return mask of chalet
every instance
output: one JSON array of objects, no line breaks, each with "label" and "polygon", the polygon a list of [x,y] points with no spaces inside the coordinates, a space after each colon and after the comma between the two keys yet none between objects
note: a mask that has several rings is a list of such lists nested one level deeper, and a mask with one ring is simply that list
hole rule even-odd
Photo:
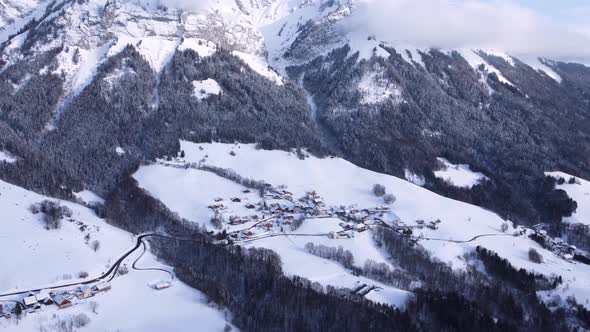
[{"label": "chalet", "polygon": [[244,236],[248,238],[251,237],[252,237],[253,234],[252,231],[246,230],[248,231],[244,231],[243,234]]},{"label": "chalet", "polygon": [[239,198],[231,198],[231,201],[235,203],[237,203],[241,202],[241,199]]},{"label": "chalet", "polygon": [[273,228],[273,224],[271,223],[267,223],[263,226],[270,230],[271,229]]},{"label": "chalet", "polygon": [[223,201],[223,198],[219,197],[218,197],[214,199],[215,202],[219,202]]},{"label": "chalet", "polygon": [[249,203],[244,206],[248,209],[255,209],[256,207],[254,204],[250,203]]},{"label": "chalet", "polygon": [[329,231],[328,237],[331,239],[339,239],[340,237],[341,236],[337,233],[333,231],[331,231],[330,233]]},{"label": "chalet", "polygon": [[97,284],[93,287],[93,290],[99,292],[105,292],[111,289],[111,285],[108,281],[104,281]]},{"label": "chalet", "polygon": [[58,294],[58,295],[53,296],[52,301],[61,309],[66,308],[72,306],[73,304],[72,300],[68,297],[62,294]]}]

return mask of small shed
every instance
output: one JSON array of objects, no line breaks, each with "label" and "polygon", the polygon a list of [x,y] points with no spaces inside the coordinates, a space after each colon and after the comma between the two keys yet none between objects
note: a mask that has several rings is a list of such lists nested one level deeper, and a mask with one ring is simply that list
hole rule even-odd
[{"label": "small shed", "polygon": [[153,285],[153,288],[157,290],[162,290],[171,287],[171,283],[166,281],[162,281]]},{"label": "small shed", "polygon": [[105,292],[111,289],[111,285],[108,281],[104,281],[97,284],[93,287],[94,290],[98,292]]}]

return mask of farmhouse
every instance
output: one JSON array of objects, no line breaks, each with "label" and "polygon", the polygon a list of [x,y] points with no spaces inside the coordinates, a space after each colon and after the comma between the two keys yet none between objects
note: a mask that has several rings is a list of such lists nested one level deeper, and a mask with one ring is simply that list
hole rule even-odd
[{"label": "farmhouse", "polygon": [[52,298],[55,304],[61,309],[69,307],[73,305],[73,303],[71,299],[66,296],[62,294],[60,294],[53,296],[53,298]]}]

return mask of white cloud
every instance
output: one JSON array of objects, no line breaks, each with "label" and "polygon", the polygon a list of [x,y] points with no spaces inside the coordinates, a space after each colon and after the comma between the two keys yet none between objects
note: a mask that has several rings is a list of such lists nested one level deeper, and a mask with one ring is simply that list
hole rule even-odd
[{"label": "white cloud", "polygon": [[515,56],[538,56],[556,59],[590,61],[590,36],[578,29],[561,25],[531,9],[520,6],[512,1],[487,0],[358,0],[356,14],[349,19],[347,27],[351,29],[367,29],[379,39],[394,43],[400,43],[421,48],[444,48],[448,49],[475,48],[504,51]]}]

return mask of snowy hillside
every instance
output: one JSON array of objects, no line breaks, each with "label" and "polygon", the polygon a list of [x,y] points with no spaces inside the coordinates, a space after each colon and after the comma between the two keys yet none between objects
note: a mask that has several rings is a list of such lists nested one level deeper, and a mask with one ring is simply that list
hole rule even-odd
[{"label": "snowy hillside", "polygon": [[472,172],[469,165],[455,165],[451,163],[447,160],[443,158],[438,158],[438,161],[442,164],[442,169],[435,172],[435,176],[446,181],[452,185],[460,187],[470,188],[484,180],[487,179],[483,174],[479,172]]},{"label": "snowy hillside", "polygon": [[576,211],[573,216],[564,218],[564,221],[572,223],[578,223],[586,225],[590,225],[590,182],[584,179],[577,178],[571,175],[561,172],[548,172],[547,175],[555,178],[558,180],[562,179],[563,183],[558,185],[557,187],[566,191],[569,197],[576,201],[578,206]]},{"label": "snowy hillside", "polygon": [[[234,325],[246,331],[337,331],[429,330],[590,330],[590,149],[590,66],[565,61],[587,52],[577,38],[515,8],[516,4],[484,1],[331,0],[0,0],[0,252],[0,331],[49,331],[68,321],[81,331],[142,331],[227,330]],[[567,169],[569,174],[545,171]]]},{"label": "snowy hillside", "polygon": [[[0,233],[0,250],[2,254],[2,265],[0,277],[0,295],[31,289],[39,289],[56,285],[75,283],[94,278],[107,270],[117,258],[133,246],[135,241],[132,235],[108,224],[85,207],[67,202],[55,200],[72,211],[71,217],[65,217],[58,229],[46,229],[43,213],[33,214],[30,209],[31,205],[51,199],[0,181],[0,209],[3,214]],[[140,271],[130,267],[136,259],[138,268],[158,268],[171,271],[171,267],[166,266],[159,262],[149,253],[143,256],[142,251],[136,251],[123,262],[129,272],[112,279],[112,290],[87,299],[77,299],[72,307],[58,310],[56,305],[47,305],[23,315],[17,325],[15,318],[0,318],[0,331],[29,331],[43,329],[51,330],[61,322],[78,319],[82,313],[91,319],[83,331],[123,330],[128,331],[175,331],[189,325],[198,324],[210,330],[222,330],[226,323],[223,313],[207,305],[207,300],[202,294],[178,281],[173,281],[171,288],[159,292],[148,286],[159,280],[168,280],[171,276],[164,271]],[[21,301],[26,294],[10,296],[0,296],[0,305],[7,314],[14,305],[13,300]],[[179,311],[161,310],[178,305]],[[66,291],[75,290],[76,286],[61,288]],[[99,241],[98,249],[93,246],[94,241]],[[92,302],[98,303],[94,311]],[[87,192],[83,197],[91,196]]]},{"label": "snowy hillside", "polygon": [[[329,239],[329,234],[343,231],[340,220],[321,215],[338,214],[339,209],[354,211],[369,211],[383,207],[383,200],[372,193],[372,184],[381,184],[398,199],[377,218],[392,226],[410,228],[419,243],[435,257],[456,269],[464,269],[471,263],[464,258],[479,245],[497,253],[516,267],[521,268],[548,276],[559,275],[563,276],[564,284],[547,295],[562,294],[575,296],[579,303],[588,303],[590,293],[586,291],[590,283],[590,266],[569,261],[543,248],[527,236],[535,231],[519,227],[512,229],[511,222],[481,208],[442,197],[406,181],[394,177],[365,170],[339,158],[320,159],[313,157],[299,159],[295,153],[258,150],[252,145],[236,144],[197,144],[181,141],[181,148],[186,154],[184,159],[142,167],[134,176],[141,186],[181,216],[210,228],[214,227],[209,221],[219,212],[226,221],[239,217],[243,221],[221,225],[226,232],[244,234],[243,229],[250,230],[246,238],[235,238],[245,246],[263,246],[277,251],[282,257],[284,269],[291,274],[300,275],[321,283],[350,287],[350,276],[336,264],[309,257],[302,249],[307,242],[335,247],[340,246],[352,252],[355,264],[361,266],[366,259],[388,264],[395,269],[395,262],[388,261],[366,232],[356,233],[352,239]],[[242,177],[265,182],[276,188],[284,188],[295,201],[313,190],[325,205],[318,217],[307,216],[301,227],[290,232],[280,217],[265,229],[256,227],[269,214],[244,207],[260,205],[260,197],[241,186],[203,169],[184,168],[185,163],[230,169]],[[544,257],[544,263],[538,264],[530,261],[527,254],[532,247]],[[386,292],[376,292],[375,300],[381,302],[388,292],[400,293],[379,284]],[[269,196],[265,202],[271,206],[275,201]],[[400,298],[386,301],[397,305]],[[367,283],[364,279],[354,278],[358,282]],[[308,268],[310,263],[318,267]],[[371,223],[363,222],[371,228]],[[253,218],[258,213],[262,215]]]}]

